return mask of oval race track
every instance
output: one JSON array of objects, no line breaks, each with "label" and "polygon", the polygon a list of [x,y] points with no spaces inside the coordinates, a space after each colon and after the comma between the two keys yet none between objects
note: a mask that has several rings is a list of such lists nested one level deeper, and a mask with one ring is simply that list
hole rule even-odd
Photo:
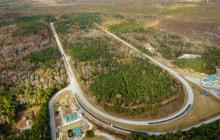
[{"label": "oval race track", "polygon": [[[80,87],[78,83],[77,78],[71,67],[63,48],[58,36],[54,28],[53,24],[51,24],[52,31],[55,37],[58,46],[64,60],[68,74],[70,78],[70,87],[73,92],[77,95],[79,99],[78,101],[81,105],[82,108],[89,113],[94,115],[92,112],[109,120],[126,124],[135,125],[153,125],[167,123],[183,116],[189,111],[193,104],[193,92],[190,86],[184,78],[174,71],[166,66],[158,62],[151,57],[141,52],[131,45],[119,38],[102,27],[96,24],[98,27],[112,37],[121,42],[130,48],[140,53],[145,57],[168,72],[178,80],[181,82],[185,89],[188,97],[187,101],[183,108],[176,113],[172,115],[165,118],[156,120],[148,121],[141,121],[118,118],[105,113],[99,110],[92,105],[90,103],[84,96],[83,92]],[[86,110],[88,107],[91,111]]]}]

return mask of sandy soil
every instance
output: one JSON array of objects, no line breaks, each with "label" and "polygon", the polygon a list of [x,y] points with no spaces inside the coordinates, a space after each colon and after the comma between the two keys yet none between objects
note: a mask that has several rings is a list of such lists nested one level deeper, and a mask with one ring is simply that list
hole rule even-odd
[{"label": "sandy soil", "polygon": [[199,43],[206,43],[216,45],[214,46],[219,47],[220,43],[220,20],[201,20],[185,19],[173,18],[169,17],[171,18],[162,18],[145,21],[144,24],[147,27],[151,27],[160,28],[166,30],[170,32],[174,32],[178,34],[181,34],[185,36],[191,41]]}]

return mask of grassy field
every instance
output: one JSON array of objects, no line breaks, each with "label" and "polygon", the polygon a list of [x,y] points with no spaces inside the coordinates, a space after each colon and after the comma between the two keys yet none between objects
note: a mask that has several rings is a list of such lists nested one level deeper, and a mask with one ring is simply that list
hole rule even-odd
[{"label": "grassy field", "polygon": [[191,59],[178,59],[174,60],[174,63],[181,68],[190,68],[198,72],[210,74],[212,74],[216,73],[216,69],[215,66],[219,66],[220,64],[220,49],[214,49],[212,50],[207,50],[204,54],[203,53],[201,58]]},{"label": "grassy field", "polygon": [[[34,14],[36,13],[41,14],[45,13],[56,14],[63,14],[81,12],[99,12],[108,14],[111,13],[117,13],[128,16],[142,15],[149,16],[167,16],[184,17],[205,18],[220,18],[219,14],[219,3],[209,3],[205,4],[195,3],[175,4],[177,3],[169,4],[160,4],[156,3],[150,4],[142,4],[138,3],[134,4],[125,3],[121,4],[119,1],[118,4],[109,3],[109,4],[102,3],[97,5],[89,3],[81,5],[79,2],[77,5],[73,5],[69,4],[69,6],[65,5],[63,7],[65,8],[59,8],[59,4],[55,7],[51,6],[35,7],[32,8],[32,11],[28,11],[29,14],[33,13]],[[27,14],[26,10],[19,9],[19,13]],[[2,7],[8,3],[2,3]],[[4,13],[4,8],[1,9]],[[11,12],[13,12],[14,9],[13,8]]]},{"label": "grassy field", "polygon": [[143,27],[135,23],[129,22],[122,22],[122,23],[110,26],[110,30],[114,32],[116,32],[120,34],[125,33],[132,32],[136,32],[141,33],[145,31]]},{"label": "grassy field", "polygon": [[218,4],[209,5],[201,4],[175,4],[173,5],[165,6],[161,12],[161,15],[167,16],[184,17],[204,18],[215,18],[215,19],[220,17],[218,13],[219,11]]},{"label": "grassy field", "polygon": [[17,9],[23,8],[26,9],[27,8],[31,8],[32,7],[32,3],[28,1],[26,2],[19,2],[13,1],[15,2],[11,1],[13,2],[7,1],[1,1],[0,4],[0,9],[9,9],[7,8],[12,9],[18,8]]}]

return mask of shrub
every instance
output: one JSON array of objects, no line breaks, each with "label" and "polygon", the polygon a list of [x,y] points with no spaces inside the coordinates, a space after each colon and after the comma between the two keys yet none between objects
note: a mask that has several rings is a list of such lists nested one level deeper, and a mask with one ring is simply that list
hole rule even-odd
[{"label": "shrub", "polygon": [[122,23],[110,26],[110,30],[116,33],[122,34],[122,33],[137,32],[144,32],[145,30],[143,27],[133,22],[122,22]]},{"label": "shrub", "polygon": [[91,130],[87,130],[86,133],[86,137],[94,137],[94,132],[91,128]]}]

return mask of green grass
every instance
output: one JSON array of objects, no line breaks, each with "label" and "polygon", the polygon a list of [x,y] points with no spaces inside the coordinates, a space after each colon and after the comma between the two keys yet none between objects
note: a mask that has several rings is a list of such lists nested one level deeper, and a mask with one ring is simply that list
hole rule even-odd
[{"label": "green grass", "polygon": [[24,58],[24,60],[28,61],[33,64],[37,67],[45,68],[50,67],[55,67],[55,66],[57,62],[61,57],[61,56],[58,49],[57,48],[53,48],[49,47],[51,48],[47,48],[39,52],[36,52],[32,53]]},{"label": "green grass", "polygon": [[22,36],[26,35],[35,34],[39,32],[41,30],[49,28],[47,27],[49,26],[45,24],[45,23],[37,21],[33,21],[35,22],[31,22],[21,23],[17,24],[18,30],[12,35],[17,36],[21,36],[22,34]]},{"label": "green grass", "polygon": [[175,60],[175,64],[181,68],[189,68],[194,70],[198,72],[210,74],[214,74],[216,71],[215,67],[213,66],[215,65],[210,64],[213,62],[209,62],[203,58],[197,58],[193,59],[177,59]]},{"label": "green grass", "polygon": [[[14,122],[15,112],[15,104],[13,100],[15,99],[13,95],[14,94],[12,94],[8,92],[5,92],[1,94],[0,103],[0,116],[4,116],[4,115],[8,117],[8,122],[9,120],[8,124],[9,123],[13,123]],[[3,122],[4,125],[4,123],[7,124],[7,123],[7,122],[5,122],[1,121],[0,124],[1,126]]]},{"label": "green grass", "polygon": [[39,15],[37,16],[30,16],[18,17],[14,19],[6,20],[4,20],[0,21],[0,28],[3,27],[11,25],[15,25],[16,27],[16,32],[15,32],[11,35],[16,36],[23,36],[33,34],[37,34],[39,31],[44,30],[49,30],[49,24],[50,22],[55,21],[55,17],[50,15]]},{"label": "green grass", "polygon": [[39,15],[37,16],[28,16],[18,17],[13,19],[7,20],[1,20],[0,23],[0,27],[2,27],[12,25],[19,25],[26,24],[30,23],[31,24],[40,20],[45,20],[49,18],[50,17],[52,16],[46,15]]},{"label": "green grass", "polygon": [[14,8],[12,9],[17,8],[31,8],[32,7],[32,3],[30,2],[12,2],[8,1],[10,2],[2,1],[4,2],[0,2],[0,9],[4,9],[9,8],[11,9]]},{"label": "green grass", "polygon": [[68,33],[69,32],[69,28],[72,24],[72,21],[67,19],[68,20],[59,21],[55,22],[55,24],[54,25],[57,32],[63,35]]},{"label": "green grass", "polygon": [[143,27],[135,23],[131,22],[122,22],[122,23],[110,26],[110,30],[113,32],[120,34],[132,32],[144,32],[145,30]]},{"label": "green grass", "polygon": [[171,5],[173,6],[168,6],[163,9],[162,11],[162,15],[171,16],[180,16],[187,15],[191,13],[191,15],[194,11],[195,13],[195,8],[193,7],[188,6],[190,7],[186,6],[188,5],[184,6],[184,5],[180,7],[179,5]]},{"label": "green grass", "polygon": [[207,50],[204,54],[203,53],[201,58],[191,59],[177,59],[173,62],[181,68],[189,68],[195,70],[195,71],[204,73],[209,74],[214,74],[216,73],[216,69],[215,66],[219,66],[220,64],[220,49],[210,49],[212,50]]},{"label": "green grass", "polygon": [[97,13],[93,13],[89,14],[81,14],[78,16],[76,16],[72,19],[79,24],[79,28],[82,30],[85,30],[91,28],[93,26],[93,22],[100,22],[101,18],[99,14]]},{"label": "green grass", "polygon": [[34,34],[36,34],[43,30],[47,30],[48,33],[49,29],[49,23],[55,20],[55,17],[50,15],[40,15],[36,16],[29,16],[19,17],[12,19],[8,20],[4,20],[0,21],[0,28],[11,25],[14,25],[16,29],[16,31],[11,35],[14,37],[20,36],[24,36]]}]

